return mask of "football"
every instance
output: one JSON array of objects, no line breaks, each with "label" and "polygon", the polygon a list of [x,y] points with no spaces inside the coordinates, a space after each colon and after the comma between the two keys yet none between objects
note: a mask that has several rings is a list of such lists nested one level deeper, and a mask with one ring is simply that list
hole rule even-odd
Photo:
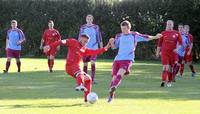
[{"label": "football", "polygon": [[87,99],[89,103],[94,104],[96,101],[97,103],[98,97],[98,96],[95,92],[91,92],[87,95]]}]

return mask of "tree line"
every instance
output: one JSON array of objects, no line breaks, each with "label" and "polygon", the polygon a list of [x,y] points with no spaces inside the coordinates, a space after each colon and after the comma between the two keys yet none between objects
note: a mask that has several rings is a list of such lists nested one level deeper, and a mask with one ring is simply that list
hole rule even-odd
[{"label": "tree line", "polygon": [[[120,32],[120,22],[124,20],[129,20],[132,24],[132,30],[142,33],[154,35],[160,32],[165,29],[165,24],[166,20],[171,19],[175,21],[175,29],[179,23],[188,24],[191,26],[191,33],[194,37],[194,42],[193,57],[196,61],[200,59],[200,41],[198,40],[200,36],[200,0],[0,0],[0,48],[1,46],[0,55],[5,57],[5,49],[6,33],[10,26],[10,22],[13,18],[17,20],[20,28],[24,31],[26,38],[26,42],[23,46],[22,55],[30,57],[38,57],[42,56],[42,52],[39,49],[40,42],[42,34],[47,27],[47,23],[51,18],[55,23],[55,28],[58,29],[63,39],[70,37],[77,38],[80,26],[85,23],[85,16],[88,14],[92,14],[95,19],[95,23],[99,25],[102,33],[103,38],[103,42],[106,43],[110,37],[114,37],[116,33]],[[153,41],[149,43],[139,43],[136,52],[136,58],[141,59],[155,59],[155,53],[156,41]],[[110,52],[101,55],[102,58],[112,58],[117,53]],[[62,47],[58,56],[65,56],[67,49]]]}]

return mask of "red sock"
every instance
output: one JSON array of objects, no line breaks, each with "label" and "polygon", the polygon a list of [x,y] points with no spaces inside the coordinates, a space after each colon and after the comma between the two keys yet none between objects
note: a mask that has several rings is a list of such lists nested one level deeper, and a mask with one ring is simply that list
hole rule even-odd
[{"label": "red sock", "polygon": [[181,64],[180,67],[180,75],[183,76],[184,68],[184,64]]},{"label": "red sock", "polygon": [[76,81],[77,85],[78,86],[84,83],[83,82],[84,79],[82,74],[80,74],[76,77]]},{"label": "red sock", "polygon": [[190,69],[191,69],[192,73],[195,73],[194,66],[193,65],[189,65]]},{"label": "red sock", "polygon": [[86,90],[88,91],[84,92],[84,98],[86,103],[87,101],[87,95],[91,92],[92,84],[92,80],[90,78],[88,81],[87,79],[84,83],[84,86],[88,89]]},{"label": "red sock", "polygon": [[172,82],[172,72],[168,72],[168,82]]},{"label": "red sock", "polygon": [[162,74],[162,81],[165,82],[166,82],[168,76],[168,72],[167,71],[163,71]]}]

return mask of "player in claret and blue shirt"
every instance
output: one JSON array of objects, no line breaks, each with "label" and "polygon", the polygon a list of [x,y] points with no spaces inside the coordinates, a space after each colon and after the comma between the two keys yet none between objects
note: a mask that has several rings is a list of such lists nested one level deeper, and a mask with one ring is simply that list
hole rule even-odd
[{"label": "player in claret and blue shirt", "polygon": [[5,70],[2,71],[5,73],[7,73],[9,69],[11,63],[11,59],[14,58],[16,59],[16,63],[18,68],[18,72],[21,72],[21,66],[20,55],[22,47],[21,46],[24,41],[25,41],[25,37],[23,31],[18,28],[17,27],[17,22],[16,20],[12,20],[11,23],[11,30],[10,28],[7,32],[6,45],[6,49],[7,59],[6,66]]},{"label": "player in claret and blue shirt", "polygon": [[128,21],[123,21],[121,24],[121,31],[123,32],[118,34],[114,37],[116,38],[111,38],[109,41],[111,45],[112,49],[119,49],[118,52],[118,53],[114,60],[112,68],[112,80],[110,86],[108,102],[111,102],[114,96],[116,89],[119,85],[122,80],[123,76],[129,74],[135,57],[135,52],[136,46],[138,42],[143,42],[151,40],[160,38],[162,34],[158,34],[155,36],[146,35],[131,31],[131,23]]},{"label": "player in claret and blue shirt", "polygon": [[[90,38],[90,39],[87,45],[85,46],[88,48],[94,50],[98,49],[99,47],[101,48],[103,47],[102,38],[99,26],[95,24],[93,24],[94,17],[90,14],[86,16],[86,22],[88,22],[80,27],[79,37],[79,39],[81,34],[87,34]],[[91,62],[91,76],[93,84],[96,84],[96,81],[94,80],[96,69],[96,60],[97,56],[95,55],[91,56],[87,56],[83,58],[84,67],[83,68],[84,72],[88,73],[87,72],[88,68],[88,62]]]}]

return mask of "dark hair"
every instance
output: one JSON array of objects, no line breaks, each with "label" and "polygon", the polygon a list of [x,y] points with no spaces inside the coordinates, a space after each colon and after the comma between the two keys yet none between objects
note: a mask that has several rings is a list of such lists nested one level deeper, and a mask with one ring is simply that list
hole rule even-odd
[{"label": "dark hair", "polygon": [[85,38],[90,39],[90,38],[87,34],[83,34],[80,36]]}]

